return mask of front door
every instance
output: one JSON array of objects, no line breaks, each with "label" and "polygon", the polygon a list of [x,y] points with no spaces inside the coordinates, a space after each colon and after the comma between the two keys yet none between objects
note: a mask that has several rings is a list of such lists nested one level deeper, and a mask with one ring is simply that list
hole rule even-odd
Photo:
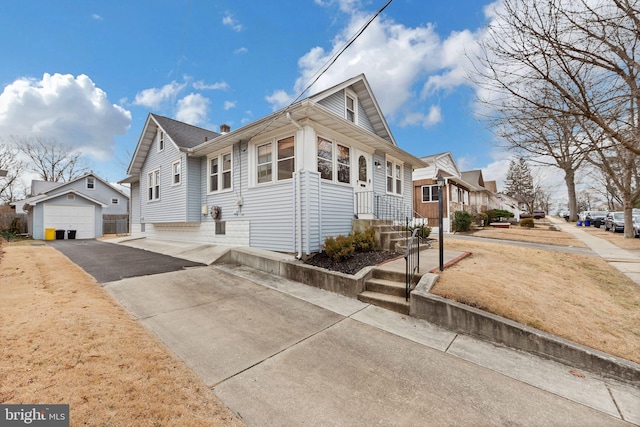
[{"label": "front door", "polygon": [[372,182],[372,158],[371,154],[357,150],[355,153],[356,168],[355,193],[355,212],[358,218],[374,218]]}]

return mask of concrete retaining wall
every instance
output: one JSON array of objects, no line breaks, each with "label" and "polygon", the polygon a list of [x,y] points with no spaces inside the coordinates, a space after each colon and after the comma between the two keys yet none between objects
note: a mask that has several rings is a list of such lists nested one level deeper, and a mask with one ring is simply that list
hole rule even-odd
[{"label": "concrete retaining wall", "polygon": [[327,272],[326,270],[297,261],[292,261],[290,255],[279,254],[254,248],[248,247],[244,248],[235,248],[230,250],[221,258],[217,262],[242,264],[252,268],[315,287],[353,298],[365,290],[365,282],[372,274],[374,267],[365,268],[355,275],[350,275],[338,272]]},{"label": "concrete retaining wall", "polygon": [[425,275],[411,295],[410,315],[451,330],[545,357],[610,378],[618,379],[631,384],[640,385],[640,365],[558,337],[469,306],[434,295],[429,292],[431,285],[435,282],[434,275]]}]

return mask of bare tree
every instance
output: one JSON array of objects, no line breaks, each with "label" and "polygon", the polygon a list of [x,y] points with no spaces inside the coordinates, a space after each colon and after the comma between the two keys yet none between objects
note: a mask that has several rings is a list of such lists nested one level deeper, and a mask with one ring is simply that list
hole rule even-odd
[{"label": "bare tree", "polygon": [[79,177],[91,171],[90,170],[81,152],[75,151],[70,147],[61,143],[54,139],[46,139],[35,136],[12,136],[11,140],[15,146],[27,156],[31,162],[27,167],[38,174],[41,179],[45,181],[62,182],[67,182]]},{"label": "bare tree", "polygon": [[[577,118],[571,115],[563,115],[538,109],[519,99],[515,98],[508,102],[504,102],[494,110],[490,122],[497,136],[506,144],[506,148],[513,149],[526,156],[527,160],[539,165],[559,168],[563,171],[565,184],[567,189],[569,213],[571,221],[575,221],[577,217],[576,190],[576,173],[585,160],[590,148],[584,142],[585,138],[581,131],[581,126]],[[539,96],[554,96],[540,93]]]},{"label": "bare tree", "polygon": [[[590,141],[603,153],[610,149],[627,151],[629,155],[640,155],[640,94],[638,77],[640,72],[640,0],[606,0],[595,2],[588,0],[505,0],[496,7],[496,18],[490,27],[482,44],[483,55],[476,79],[486,95],[482,100],[489,106],[499,107],[515,99],[525,104],[531,110],[539,110],[538,117],[574,117],[581,126],[597,131],[599,139]],[[631,222],[630,200],[625,203],[625,215]],[[621,162],[624,167],[630,162]]]},{"label": "bare tree", "polygon": [[0,200],[4,203],[9,203],[18,199],[19,186],[20,182],[19,179],[23,171],[24,167],[18,156],[18,150],[8,144],[1,142],[0,145],[0,170],[6,171],[6,176],[0,178]]}]

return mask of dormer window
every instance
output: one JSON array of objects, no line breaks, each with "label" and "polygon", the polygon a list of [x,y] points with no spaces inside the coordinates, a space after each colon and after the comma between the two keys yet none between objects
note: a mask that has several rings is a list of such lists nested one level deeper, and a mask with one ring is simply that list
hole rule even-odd
[{"label": "dormer window", "polygon": [[158,151],[163,151],[164,147],[164,133],[163,131],[159,131],[158,136]]},{"label": "dormer window", "polygon": [[347,93],[346,98],[346,119],[354,123],[356,122],[356,98],[353,96]]}]

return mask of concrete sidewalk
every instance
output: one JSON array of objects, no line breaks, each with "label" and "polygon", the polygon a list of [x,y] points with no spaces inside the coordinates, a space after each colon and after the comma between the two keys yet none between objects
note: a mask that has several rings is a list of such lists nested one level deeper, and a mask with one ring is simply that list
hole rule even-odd
[{"label": "concrete sidewalk", "polygon": [[497,425],[558,425],[595,426],[640,424],[640,390],[623,383],[603,379],[561,364],[455,333],[412,318],[250,268],[236,265],[217,265],[144,277],[133,278],[105,284],[105,288],[191,368],[221,399],[249,425]]},{"label": "concrete sidewalk", "polygon": [[583,242],[595,253],[617,269],[623,273],[636,283],[640,285],[640,253],[623,249],[605,239],[595,236],[572,223],[565,222],[555,218],[550,218],[554,225],[563,231],[569,233]]},{"label": "concrete sidewalk", "polygon": [[[640,390],[634,386],[588,373],[574,367],[456,333],[421,320],[402,315],[261,271],[238,265],[218,265],[157,275],[152,281],[144,277],[123,280],[106,284],[105,288],[191,367],[218,396],[250,425],[375,425],[421,425],[428,419],[432,424],[615,425],[623,420],[640,426]],[[169,253],[207,264],[229,248],[146,240],[128,240],[124,244]],[[429,249],[421,253],[421,271],[438,267],[438,250]],[[463,254],[456,251],[445,251],[445,263]],[[387,267],[405,265],[401,259]]]}]

